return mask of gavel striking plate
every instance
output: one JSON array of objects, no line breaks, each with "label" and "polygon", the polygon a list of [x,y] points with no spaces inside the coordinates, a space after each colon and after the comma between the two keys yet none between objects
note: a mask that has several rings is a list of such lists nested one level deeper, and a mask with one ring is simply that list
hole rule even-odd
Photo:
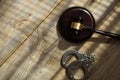
[{"label": "gavel striking plate", "polygon": [[96,30],[95,27],[95,20],[92,14],[86,9],[82,7],[72,7],[68,9],[63,12],[58,21],[57,28],[58,31],[61,36],[66,40],[70,42],[76,43],[80,43],[82,41],[86,40],[91,37],[94,32],[97,33],[107,36],[118,39],[120,39],[120,35],[118,34],[113,33],[100,30]]}]

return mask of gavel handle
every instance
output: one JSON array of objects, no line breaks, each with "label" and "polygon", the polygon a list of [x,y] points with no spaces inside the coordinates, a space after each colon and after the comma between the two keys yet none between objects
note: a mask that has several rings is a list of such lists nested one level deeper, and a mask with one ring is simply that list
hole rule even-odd
[{"label": "gavel handle", "polygon": [[118,34],[105,31],[94,29],[90,27],[86,26],[85,29],[86,29],[93,32],[103,35],[108,36],[112,38],[115,38],[120,40],[120,35]]}]

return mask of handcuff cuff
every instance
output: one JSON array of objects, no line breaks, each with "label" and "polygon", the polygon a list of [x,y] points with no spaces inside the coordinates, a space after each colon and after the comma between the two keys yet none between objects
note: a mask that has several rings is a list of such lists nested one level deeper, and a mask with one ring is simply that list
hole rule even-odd
[{"label": "handcuff cuff", "polygon": [[[66,73],[70,80],[86,80],[88,77],[88,73],[89,73],[88,69],[89,67],[92,63],[93,61],[94,63],[94,57],[91,55],[86,54],[82,54],[74,50],[69,50],[71,51],[67,51],[66,54],[65,52],[61,59],[61,65],[66,69]],[[81,69],[83,70],[84,76],[83,78],[79,79],[75,79],[74,75],[73,75],[72,71],[75,67],[76,66],[77,66]],[[71,62],[67,67],[66,63],[67,59],[69,56],[75,56],[76,60],[76,61]]]},{"label": "handcuff cuff", "polygon": [[[63,12],[60,17],[57,24],[57,30],[58,32],[63,38],[64,39],[70,42],[75,43],[81,43],[81,42],[90,38],[94,32],[106,36],[113,38],[119,39],[120,41],[120,35],[118,34],[104,31],[95,29],[95,20],[93,16],[90,11],[89,11],[86,9],[82,7],[72,7],[68,9]],[[70,51],[69,51],[64,54],[61,60],[61,64],[66,70],[66,72],[68,76],[70,79],[71,80],[86,80],[88,75],[88,69],[91,64],[94,60],[94,57],[90,55],[86,54],[81,54],[74,50]],[[71,71],[75,65],[79,65],[81,69],[82,68],[84,72],[84,77],[81,79],[75,79]],[[70,56],[68,55],[73,55],[75,56],[77,60],[71,63],[70,65],[66,66],[66,57]]]}]

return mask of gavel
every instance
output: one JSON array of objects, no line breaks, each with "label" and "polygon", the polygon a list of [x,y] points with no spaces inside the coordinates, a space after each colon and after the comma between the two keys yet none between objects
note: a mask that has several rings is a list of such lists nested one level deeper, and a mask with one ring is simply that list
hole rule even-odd
[{"label": "gavel", "polygon": [[58,31],[61,36],[66,40],[73,43],[79,43],[90,38],[94,32],[95,33],[102,34],[102,35],[111,37],[112,38],[119,39],[120,41],[120,35],[118,34],[105,31],[95,29],[96,25],[95,24],[95,20],[93,16],[90,11],[85,8],[81,7],[72,7],[68,9],[63,12],[60,17],[58,21],[57,28]]}]

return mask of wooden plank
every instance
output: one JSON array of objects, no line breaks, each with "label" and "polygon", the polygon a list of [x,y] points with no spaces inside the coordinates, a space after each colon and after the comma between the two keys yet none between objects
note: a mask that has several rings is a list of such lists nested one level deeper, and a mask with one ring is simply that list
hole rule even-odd
[{"label": "wooden plank", "polygon": [[[26,40],[14,53],[0,68],[0,76],[1,74],[0,80],[9,80],[7,79],[14,80],[68,80],[64,72],[64,71],[63,67],[61,70],[60,61],[61,57],[65,51],[73,49],[78,49],[79,47],[79,51],[91,53],[96,55],[96,62],[94,63],[95,67],[95,71],[94,72],[94,67],[93,65],[91,76],[91,80],[118,80],[120,79],[119,76],[116,76],[116,79],[105,77],[103,79],[102,75],[108,69],[106,68],[111,69],[108,67],[112,65],[112,63],[110,63],[115,61],[113,60],[119,60],[118,56],[119,56],[118,52],[116,51],[120,51],[115,47],[119,47],[120,42],[113,39],[108,39],[99,35],[95,34],[94,34],[92,38],[83,44],[77,45],[72,44],[65,41],[60,37],[57,35],[56,28],[57,21],[62,11],[71,6],[78,5],[85,6],[85,4],[88,4],[87,0],[76,1],[64,0],[54,8],[54,9],[47,17],[39,26],[37,30],[31,30],[33,33],[30,34]],[[118,26],[120,25],[118,22],[120,18],[118,17],[119,11],[119,5],[115,5],[117,6],[109,9],[114,9],[109,13],[108,17],[105,18],[105,23],[103,19],[103,21],[101,27],[99,27],[99,29],[112,31],[115,32],[120,33],[116,31],[118,30],[119,32],[119,28]],[[98,15],[94,12],[97,11],[101,12],[96,8],[93,6],[99,2],[94,2],[94,3],[88,7],[87,8],[91,10],[95,17],[96,20],[99,21],[99,18],[105,13]],[[105,11],[109,8],[114,1],[114,0],[107,0],[108,2],[111,1],[107,7],[105,7]],[[104,62],[101,66],[102,62],[99,62],[101,55],[103,58],[103,54],[104,54],[107,53],[102,61]],[[117,65],[119,68],[119,61],[112,67],[116,68]],[[113,53],[114,51],[115,55],[114,54],[113,59],[106,56],[111,56]],[[103,65],[104,65],[107,66],[103,72],[101,72],[104,66]],[[110,60],[106,62],[105,59],[106,58],[110,59]],[[103,6],[102,3],[98,5],[99,7]],[[112,68],[110,72],[114,72]],[[93,13],[92,9],[94,8],[94,9],[95,10]],[[96,69],[99,69],[97,73],[96,70]],[[119,73],[120,72],[116,73],[112,75],[114,75]],[[107,29],[109,26],[111,27],[109,29]],[[99,71],[101,75],[100,77],[99,75]],[[112,25],[111,26],[108,24],[111,24],[112,22]],[[19,28],[18,31],[20,31],[22,32]],[[114,44],[112,47],[111,45],[114,43]],[[115,71],[119,69],[118,67]],[[114,14],[112,11],[115,11]],[[102,0],[104,1],[102,2],[106,1],[106,0]],[[58,0],[59,3],[60,0]],[[116,20],[116,21],[113,20],[117,19]],[[108,76],[112,74],[107,75]],[[96,76],[95,78],[93,77]],[[110,29],[111,28],[111,30],[109,30]],[[113,48],[113,52],[112,50]]]},{"label": "wooden plank", "polygon": [[22,33],[18,30],[13,27],[15,26],[9,23],[10,19],[8,18],[3,17],[7,14],[4,13],[4,9],[3,11],[1,7],[0,9],[0,26],[1,24],[0,29],[0,38],[1,36],[0,41],[0,66],[11,54],[12,53],[16,50],[27,37],[27,36]]},{"label": "wooden plank", "polygon": [[[14,1],[16,0],[12,0],[4,2],[4,5],[1,6],[1,13],[5,15],[3,16],[2,20],[10,19],[8,21],[9,24],[15,24],[13,25],[14,27],[14,28],[19,30],[25,34],[26,35],[28,35],[35,30],[37,26],[44,20],[51,10],[55,7],[57,3],[59,3],[60,0],[55,0],[51,1],[47,0],[40,0],[42,1],[37,0],[33,1],[34,0],[20,0]],[[3,22],[5,22],[4,20]]]},{"label": "wooden plank", "polygon": [[[24,0],[26,1],[21,0],[13,1],[15,0],[11,0],[9,1],[3,2],[5,3],[1,5],[0,13],[1,13],[0,23],[2,27],[0,28],[1,34],[1,38],[0,42],[1,44],[0,48],[1,46],[0,53],[0,65],[1,65],[5,62],[7,58],[9,58],[12,54],[22,43],[23,42],[28,38],[26,37],[29,37],[34,31],[44,20],[47,16],[54,8],[60,1],[61,0],[53,0],[52,2],[48,0],[42,1],[41,2],[38,0],[32,1],[34,0]],[[45,7],[44,7],[45,5],[49,5]],[[12,46],[7,46],[10,45]],[[9,36],[10,34],[10,38]]]}]

